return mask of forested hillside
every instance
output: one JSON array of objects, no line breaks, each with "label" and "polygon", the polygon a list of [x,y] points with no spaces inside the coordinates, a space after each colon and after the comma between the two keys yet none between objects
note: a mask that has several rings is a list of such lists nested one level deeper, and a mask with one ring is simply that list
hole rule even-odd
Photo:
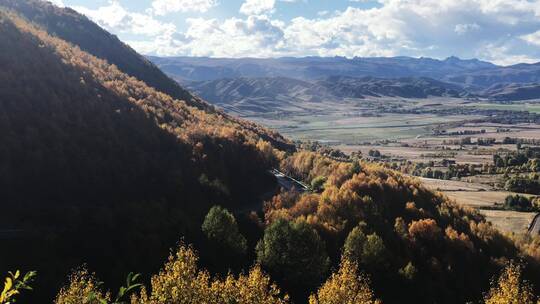
[{"label": "forested hillside", "polygon": [[36,0],[0,0],[0,6],[13,10],[27,19],[39,25],[54,36],[56,36],[77,46],[86,52],[117,66],[123,72],[140,80],[162,92],[166,93],[174,98],[185,100],[188,104],[203,108],[208,108],[208,104],[198,99],[182,88],[174,81],[168,77],[152,63],[122,42],[115,36],[107,32],[84,16],[69,8],[59,8],[46,1]]},{"label": "forested hillside", "polygon": [[464,208],[451,201],[424,188],[420,182],[374,164],[338,162],[311,152],[300,152],[282,162],[281,167],[284,172],[312,184],[319,180],[323,181],[319,191],[308,195],[296,196],[285,193],[275,197],[266,206],[265,219],[268,224],[283,218],[292,221],[304,221],[315,227],[325,243],[329,256],[338,261],[341,254],[358,263],[360,268],[369,274],[372,279],[375,292],[385,303],[464,303],[481,300],[482,291],[489,289],[489,280],[508,259],[524,259],[529,261],[530,272],[538,273],[538,246],[534,245],[525,251],[515,241],[496,230],[476,211]]},{"label": "forested hillside", "polygon": [[0,136],[3,142],[0,149],[0,186],[2,193],[1,231],[3,248],[11,248],[1,252],[0,272],[4,272],[15,267],[40,268],[42,281],[35,294],[53,293],[70,269],[86,262],[108,277],[130,270],[147,271],[158,266],[170,248],[182,236],[191,239],[198,237],[198,230],[191,230],[214,203],[234,208],[258,199],[259,194],[274,187],[274,181],[266,171],[273,160],[262,151],[268,146],[261,138],[286,148],[289,144],[278,135],[250,123],[234,119],[220,113],[210,114],[169,96],[124,73],[114,66],[38,29],[12,13],[2,12],[0,27],[0,84]]}]

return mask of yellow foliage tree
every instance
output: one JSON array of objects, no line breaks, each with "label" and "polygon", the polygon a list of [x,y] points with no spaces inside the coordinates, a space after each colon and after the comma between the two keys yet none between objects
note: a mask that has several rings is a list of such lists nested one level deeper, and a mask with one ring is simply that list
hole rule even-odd
[{"label": "yellow foliage tree", "polygon": [[375,298],[374,294],[369,285],[370,285],[369,279],[364,275],[358,273],[358,268],[356,263],[352,262],[347,259],[343,259],[338,272],[333,274],[318,291],[316,295],[310,295],[309,304],[380,304],[381,302]]},{"label": "yellow foliage tree", "polygon": [[213,278],[207,271],[198,269],[197,265],[198,257],[192,248],[181,245],[176,254],[170,257],[163,270],[151,280],[151,292],[149,293],[143,288],[139,296],[132,296],[132,303],[143,304],[226,304],[232,303],[241,304],[288,304],[288,296],[282,296],[280,291],[261,270],[257,265],[246,275],[241,275],[237,278],[230,274],[223,280]]},{"label": "yellow foliage tree", "polygon": [[93,274],[89,273],[85,268],[80,270],[76,271],[71,275],[69,285],[62,288],[56,298],[54,304],[95,304],[108,303],[111,299],[110,294],[102,291],[100,288],[101,283],[96,278]]},{"label": "yellow foliage tree", "polygon": [[502,272],[497,281],[494,281],[490,290],[486,295],[484,299],[486,304],[531,304],[536,303],[534,294],[533,294],[531,286],[526,282],[522,280],[521,273],[521,266],[510,262]]}]

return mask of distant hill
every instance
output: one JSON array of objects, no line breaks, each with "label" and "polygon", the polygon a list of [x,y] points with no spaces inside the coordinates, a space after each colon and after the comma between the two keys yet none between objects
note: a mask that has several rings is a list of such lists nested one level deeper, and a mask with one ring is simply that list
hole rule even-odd
[{"label": "distant hill", "polygon": [[369,77],[358,78],[341,76],[335,76],[316,81],[307,81],[282,77],[260,78],[249,78],[245,77],[220,79],[216,80],[186,83],[191,90],[210,102],[233,112],[246,113],[267,113],[276,111],[287,112],[300,110],[304,107],[309,107],[308,103],[333,102],[340,102],[348,98],[389,97],[417,98],[438,97],[463,97],[471,94],[456,85],[450,84],[427,78],[415,78],[411,77],[405,78],[389,79]]},{"label": "distant hill", "polygon": [[250,78],[242,77],[240,78],[229,78],[210,81],[194,82],[185,85],[192,91],[208,101],[229,111],[243,114],[250,113],[267,113],[277,111],[301,111],[307,102],[318,102],[335,100],[336,98],[329,89],[306,81],[282,77],[266,78]]},{"label": "distant hill", "polygon": [[540,99],[540,83],[507,83],[497,84],[490,87],[483,91],[483,95],[488,96],[492,99],[500,101],[517,100],[521,100]]},{"label": "distant hill", "polygon": [[450,74],[442,78],[442,80],[458,84],[466,88],[477,89],[485,89],[491,86],[501,84],[512,84],[516,85],[523,84],[527,85],[527,84],[535,82],[540,82],[540,63],[534,64],[520,64],[504,67],[500,67],[488,69],[481,69],[474,71],[463,72],[456,74]]},{"label": "distant hill", "polygon": [[445,97],[462,97],[467,95],[468,93],[456,85],[446,83],[429,78],[423,77],[418,78],[414,77],[394,78],[389,79],[369,77],[357,78],[336,76],[334,77],[329,77],[321,81],[317,81],[316,84],[328,88],[336,96],[348,98],[363,98],[367,96],[378,97],[386,96],[410,98]]}]

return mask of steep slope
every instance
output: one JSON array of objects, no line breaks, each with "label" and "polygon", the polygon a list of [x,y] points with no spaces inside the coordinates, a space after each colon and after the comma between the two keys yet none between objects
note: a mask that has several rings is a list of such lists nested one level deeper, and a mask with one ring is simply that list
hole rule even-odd
[{"label": "steep slope", "polygon": [[152,63],[114,36],[104,30],[84,16],[69,8],[59,8],[46,1],[38,0],[0,0],[0,5],[12,10],[44,28],[50,33],[79,47],[84,51],[115,65],[125,73],[143,81],[154,88],[175,98],[185,100],[189,104],[204,108],[209,107],[206,103],[193,97],[190,93],[182,88],[173,80],[168,77]]},{"label": "steep slope", "polygon": [[[4,250],[0,254],[0,273],[19,268],[40,270],[40,280],[34,293],[33,303],[50,302],[51,297],[62,283],[70,269],[86,263],[112,282],[119,282],[128,271],[148,273],[156,268],[181,235],[195,243],[200,237],[200,221],[211,205],[220,204],[234,209],[257,200],[259,195],[274,187],[275,180],[266,172],[275,160],[262,138],[284,147],[290,146],[282,137],[259,126],[218,113],[208,113],[169,96],[122,72],[114,66],[85,52],[73,45],[50,35],[14,14],[0,11],[0,136],[3,142],[0,148],[0,182],[1,194],[0,233]],[[148,252],[139,248],[151,248]]]}]

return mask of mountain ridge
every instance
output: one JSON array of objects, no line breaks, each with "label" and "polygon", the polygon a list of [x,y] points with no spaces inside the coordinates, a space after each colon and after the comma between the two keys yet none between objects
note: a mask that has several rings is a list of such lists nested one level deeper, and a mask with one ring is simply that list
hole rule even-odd
[{"label": "mountain ridge", "polygon": [[162,72],[159,68],[146,58],[121,41],[116,36],[109,33],[83,15],[70,8],[60,8],[47,1],[35,0],[0,0],[0,6],[16,12],[30,21],[39,25],[55,36],[70,42],[85,51],[118,66],[124,72],[145,82],[149,85],[175,98],[185,100],[188,104],[209,110],[209,105],[202,101],[197,99]]},{"label": "mountain ridge", "polygon": [[[355,77],[369,76],[386,78],[407,77],[426,77],[435,78],[450,74],[457,71],[498,68],[494,64],[476,59],[462,60],[455,57],[450,57],[444,60],[440,60],[422,57],[418,58],[401,56],[397,57],[357,57],[350,59],[343,57],[290,57],[268,58],[220,58],[198,57],[164,57],[146,56],[150,60],[177,79],[181,79],[193,81],[211,80],[234,77],[269,77],[282,76],[306,80],[321,78],[326,76],[337,75]],[[217,71],[221,72],[207,75],[203,72]]]},{"label": "mountain ridge", "polygon": [[[540,63],[500,66],[476,59],[461,59],[453,56],[442,60],[422,57],[418,58],[401,56],[395,57],[357,57],[350,59],[342,57],[310,57],[250,58],[168,57],[163,58],[148,56],[148,58],[178,82],[189,86],[212,102],[220,103],[219,98],[213,98],[218,92],[202,92],[198,87],[201,82],[224,81],[231,79],[268,79],[269,83],[264,86],[269,86],[273,83],[272,78],[278,79],[283,77],[300,81],[315,83],[337,76],[361,79],[367,77],[398,83],[405,78],[428,79],[430,84],[422,88],[418,87],[417,94],[384,92],[384,90],[373,93],[364,92],[369,96],[391,96],[424,98],[430,95],[419,93],[423,91],[430,91],[431,84],[437,83],[438,87],[445,87],[464,92],[459,93],[453,92],[452,97],[474,96],[492,100],[533,99],[540,98],[540,93],[530,88],[530,84],[540,82]],[[490,87],[504,85],[513,92],[503,94],[490,89]],[[240,99],[258,98],[262,96],[235,96]],[[269,99],[274,94],[270,93],[264,99]],[[444,95],[435,92],[434,96]]]}]

